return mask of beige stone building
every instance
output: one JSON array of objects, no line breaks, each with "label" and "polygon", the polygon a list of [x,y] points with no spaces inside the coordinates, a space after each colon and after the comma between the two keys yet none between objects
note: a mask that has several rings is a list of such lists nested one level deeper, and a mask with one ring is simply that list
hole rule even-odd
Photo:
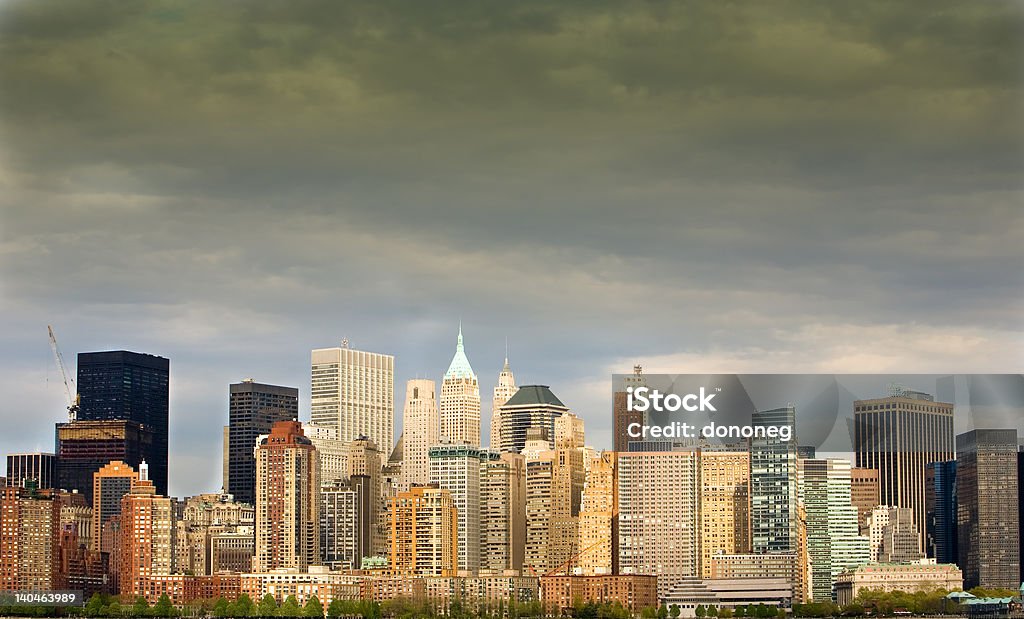
[{"label": "beige stone building", "polygon": [[963,588],[963,574],[957,566],[952,564],[938,564],[922,562],[915,564],[869,564],[841,573],[838,577],[835,585],[838,605],[850,604],[862,590],[870,589],[883,592],[900,591],[911,593],[918,591],[931,591],[937,589],[950,591]]},{"label": "beige stone building", "polygon": [[700,528],[701,572],[702,578],[711,578],[711,557],[718,554],[734,555],[748,553],[750,549],[749,489],[750,457],[747,451],[725,451],[703,450],[700,457]]},{"label": "beige stone building", "polygon": [[592,458],[586,475],[581,504],[579,536],[579,553],[578,565],[582,575],[589,576],[612,574],[614,551],[613,529],[617,512],[617,505],[615,489],[616,475],[616,452],[606,451],[596,457]]},{"label": "beige stone building", "polygon": [[440,441],[454,444],[463,444],[479,448],[481,443],[481,405],[478,379],[466,357],[461,326],[458,334],[456,351],[441,383],[440,412]]},{"label": "beige stone building", "polygon": [[390,508],[390,563],[392,572],[399,575],[438,576],[451,576],[455,574],[457,563],[457,535],[458,523],[456,509],[450,491],[432,486],[418,486],[397,494],[392,500]]}]

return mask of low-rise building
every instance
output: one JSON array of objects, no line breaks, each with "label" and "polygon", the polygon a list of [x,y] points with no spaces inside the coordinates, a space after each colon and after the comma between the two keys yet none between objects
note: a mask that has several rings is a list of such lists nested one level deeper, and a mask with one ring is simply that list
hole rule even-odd
[{"label": "low-rise building", "polygon": [[554,575],[540,577],[540,586],[541,600],[548,611],[558,615],[571,608],[577,600],[584,602],[611,603],[617,602],[632,613],[638,613],[644,608],[654,608],[658,607],[657,577],[650,575],[609,575],[575,576]]},{"label": "low-rise building", "polygon": [[694,617],[698,606],[710,606],[734,609],[741,606],[762,605],[778,608],[790,608],[793,601],[793,585],[788,578],[754,578],[710,579],[686,578],[676,583],[665,596],[664,603],[669,606],[679,606],[681,617]]},{"label": "low-rise building", "polygon": [[949,591],[963,588],[963,574],[955,564],[937,564],[923,562],[912,564],[869,564],[841,573],[838,577],[835,585],[836,593],[836,601],[840,606],[851,603],[858,595],[861,590],[869,589],[885,592],[898,591],[911,592],[941,589]]}]

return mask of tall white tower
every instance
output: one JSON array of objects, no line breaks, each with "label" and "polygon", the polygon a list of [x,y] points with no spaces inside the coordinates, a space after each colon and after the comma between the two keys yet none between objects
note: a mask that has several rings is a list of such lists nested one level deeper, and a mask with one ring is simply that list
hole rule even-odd
[{"label": "tall white tower", "polygon": [[350,349],[346,340],[337,348],[313,349],[311,357],[311,424],[338,429],[338,439],[346,444],[360,437],[369,437],[383,453],[390,453],[394,440],[394,356]]},{"label": "tall white tower", "polygon": [[517,389],[513,373],[510,368],[506,350],[504,366],[498,377],[498,381],[494,389],[492,404],[492,415],[490,431],[490,449],[497,451],[500,450],[500,443],[501,421],[500,408],[516,393]]},{"label": "tall white tower", "polygon": [[425,485],[430,482],[429,448],[439,443],[440,429],[440,422],[436,394],[436,381],[425,379],[414,379],[407,382],[405,402],[403,412],[403,433],[402,491],[407,490],[413,484]]},{"label": "tall white tower", "polygon": [[460,323],[456,352],[442,381],[440,407],[441,441],[453,444],[465,444],[479,448],[481,440],[481,414],[479,386],[478,380],[465,354],[461,324]]}]

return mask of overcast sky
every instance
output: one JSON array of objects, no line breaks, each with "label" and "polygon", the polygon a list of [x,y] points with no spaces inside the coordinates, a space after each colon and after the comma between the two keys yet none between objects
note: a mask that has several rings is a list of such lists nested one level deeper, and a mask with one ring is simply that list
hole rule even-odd
[{"label": "overcast sky", "polygon": [[406,378],[440,378],[451,357],[461,317],[469,359],[480,376],[486,437],[491,396],[507,340],[518,383],[545,383],[586,420],[589,443],[610,447],[610,374],[641,363],[651,371],[746,372],[1018,372],[1024,368],[1024,217],[1022,213],[1024,13],[1017,2],[780,2],[776,3],[418,2],[277,3],[53,2],[0,2],[0,424],[0,452],[50,450],[65,401],[47,340],[46,324],[53,324],[72,372],[77,351],[125,348],[171,358],[171,492],[180,495],[220,488],[220,428],[226,422],[228,384],[244,377],[300,387],[303,419],[309,418],[309,350],[350,339],[354,347],[396,355],[396,416],[399,423]]}]

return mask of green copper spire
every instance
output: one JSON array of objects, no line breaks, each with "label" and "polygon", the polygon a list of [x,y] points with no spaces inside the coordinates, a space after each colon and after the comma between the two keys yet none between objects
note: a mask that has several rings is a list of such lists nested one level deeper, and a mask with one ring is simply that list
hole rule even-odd
[{"label": "green copper spire", "polygon": [[475,374],[465,354],[464,343],[461,321],[460,319],[457,341],[457,345],[455,354],[447,371],[444,376],[445,379],[454,378],[476,378]]}]

